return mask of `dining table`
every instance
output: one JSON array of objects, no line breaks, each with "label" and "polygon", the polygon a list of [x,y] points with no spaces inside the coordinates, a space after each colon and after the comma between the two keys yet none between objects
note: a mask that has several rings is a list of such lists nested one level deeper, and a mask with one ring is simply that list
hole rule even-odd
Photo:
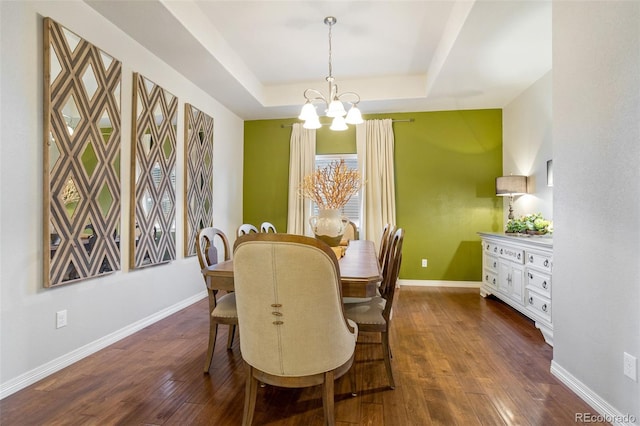
[{"label": "dining table", "polygon": [[[343,297],[375,297],[378,285],[382,280],[381,270],[374,242],[367,240],[351,240],[348,245],[344,247],[344,254],[338,259]],[[234,291],[234,275],[233,260],[227,260],[209,266],[201,270],[206,279],[207,285],[210,290],[217,290]]]}]

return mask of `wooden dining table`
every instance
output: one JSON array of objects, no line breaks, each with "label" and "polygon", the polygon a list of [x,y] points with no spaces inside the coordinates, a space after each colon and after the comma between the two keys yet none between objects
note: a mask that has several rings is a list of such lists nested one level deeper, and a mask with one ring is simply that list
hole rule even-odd
[{"label": "wooden dining table", "polygon": [[[351,240],[345,250],[344,255],[338,260],[342,287],[342,296],[347,297],[371,297],[376,296],[376,289],[382,278],[381,271],[374,242],[366,240]],[[206,278],[207,286],[212,290],[234,291],[234,281],[233,260],[226,260],[210,266],[201,271]]]}]

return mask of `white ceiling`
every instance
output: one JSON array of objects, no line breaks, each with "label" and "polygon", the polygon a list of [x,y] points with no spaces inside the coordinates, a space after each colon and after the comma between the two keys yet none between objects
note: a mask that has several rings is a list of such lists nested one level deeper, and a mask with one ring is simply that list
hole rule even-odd
[{"label": "white ceiling", "polygon": [[328,74],[328,26],[323,23],[325,16],[335,16],[338,22],[332,28],[333,74],[341,91],[356,91],[361,97],[360,109],[364,113],[403,112],[504,107],[520,93],[551,69],[551,2],[546,0],[345,1],[197,0],[85,0],[90,6],[245,120],[296,117],[304,100],[303,90],[310,87],[328,93],[325,78]]}]

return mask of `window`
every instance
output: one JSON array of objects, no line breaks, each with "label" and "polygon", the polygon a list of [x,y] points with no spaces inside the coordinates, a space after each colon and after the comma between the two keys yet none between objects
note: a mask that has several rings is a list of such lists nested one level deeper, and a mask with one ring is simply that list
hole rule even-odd
[{"label": "window", "polygon": [[[315,155],[315,165],[316,169],[325,167],[329,164],[334,161],[343,159],[347,167],[351,169],[358,169],[357,154],[334,154],[330,155]],[[360,225],[359,221],[360,217],[360,190],[358,193],[354,194],[342,210],[342,214],[351,220],[359,229]],[[313,214],[318,215],[318,206],[313,202]]]}]

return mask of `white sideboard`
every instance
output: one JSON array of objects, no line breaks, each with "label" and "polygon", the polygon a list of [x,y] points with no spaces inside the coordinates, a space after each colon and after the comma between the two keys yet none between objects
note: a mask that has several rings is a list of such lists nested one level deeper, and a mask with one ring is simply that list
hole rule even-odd
[{"label": "white sideboard", "polygon": [[482,240],[483,266],[483,277],[480,292],[481,296],[493,295],[511,306],[533,320],[549,345],[553,346],[552,300],[551,294],[553,257],[553,244],[551,236],[513,236],[502,233],[483,233],[479,233]]}]

